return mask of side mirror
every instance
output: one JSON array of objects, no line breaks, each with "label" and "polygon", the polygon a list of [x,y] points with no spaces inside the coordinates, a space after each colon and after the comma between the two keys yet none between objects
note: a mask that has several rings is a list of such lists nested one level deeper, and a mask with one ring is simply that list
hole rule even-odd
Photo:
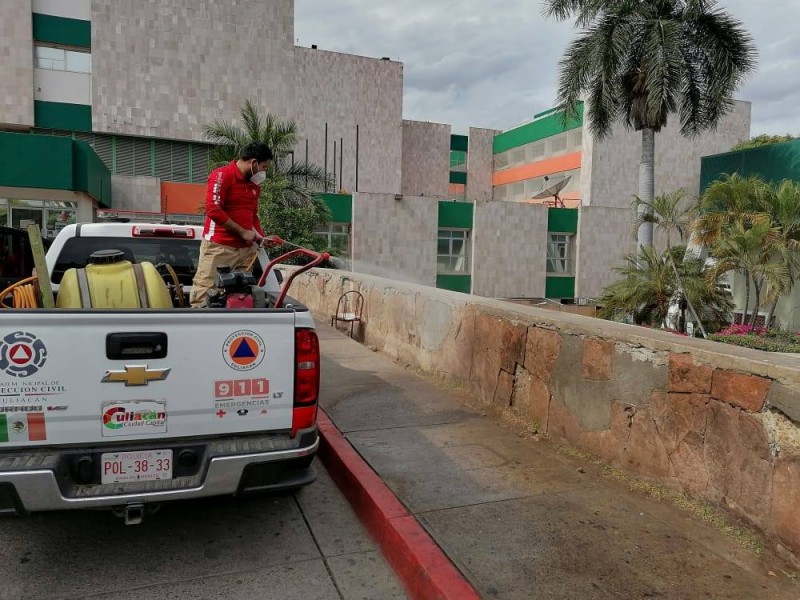
[{"label": "side mirror", "polygon": [[277,269],[273,269],[276,277],[279,284],[282,284],[284,279],[283,275],[281,270]]}]

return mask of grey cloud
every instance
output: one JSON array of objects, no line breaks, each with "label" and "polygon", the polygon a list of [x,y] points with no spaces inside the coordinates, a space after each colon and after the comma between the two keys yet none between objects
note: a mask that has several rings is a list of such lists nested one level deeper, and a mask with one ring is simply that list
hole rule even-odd
[{"label": "grey cloud", "polygon": [[[557,64],[574,31],[571,24],[548,21],[541,16],[541,1],[514,0],[492,3],[479,0],[405,0],[398,2],[371,0],[296,0],[296,36],[301,45],[318,44],[320,48],[376,57],[386,56],[404,62],[405,81],[404,118],[453,124],[453,131],[464,132],[471,126],[506,129],[556,104]],[[753,102],[752,134],[800,132],[800,39],[795,30],[800,18],[800,0],[781,1],[723,0],[720,4],[744,22],[759,48],[759,68],[736,97]],[[764,10],[777,5],[781,10]]]}]

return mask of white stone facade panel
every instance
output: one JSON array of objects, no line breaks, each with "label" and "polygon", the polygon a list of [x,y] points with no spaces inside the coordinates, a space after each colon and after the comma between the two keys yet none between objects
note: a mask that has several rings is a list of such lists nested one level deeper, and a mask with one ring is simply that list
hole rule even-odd
[{"label": "white stone facade panel", "polygon": [[595,298],[601,295],[604,288],[620,277],[613,269],[624,265],[624,256],[635,252],[636,242],[633,230],[633,213],[627,208],[618,208],[598,206],[580,207],[578,228],[576,272],[576,297]]},{"label": "white stone facade panel", "polygon": [[113,206],[114,210],[123,210],[153,212],[159,212],[161,208],[161,182],[160,178],[138,176],[134,177],[113,175],[111,179]]},{"label": "white stone facade panel", "polygon": [[466,195],[468,201],[481,202],[492,200],[493,194],[492,176],[494,167],[493,142],[495,135],[501,132],[495,130],[476,128],[469,128],[469,143],[467,157],[467,176]]},{"label": "white stone facade panel", "polygon": [[3,0],[0,4],[0,73],[2,73],[2,85],[0,85],[0,126],[24,129],[34,125],[33,45],[31,0]]},{"label": "white stone facade panel", "polygon": [[285,116],[294,100],[293,45],[293,0],[231,0],[227,2],[198,2],[194,0],[137,0],[94,0],[92,4],[93,114],[93,131],[203,141],[201,126],[216,119],[235,120],[245,100],[249,99],[273,113]]},{"label": "white stone facade panel", "polygon": [[432,286],[436,286],[436,266],[438,201],[428,197],[403,196],[398,201],[393,194],[378,194],[358,193],[353,195],[353,226],[352,237],[353,271],[403,281]]},{"label": "white stone facade panel", "polygon": [[[715,132],[706,132],[693,139],[681,136],[678,115],[671,115],[668,125],[655,136],[655,195],[672,192],[682,187],[693,196],[699,194],[701,157],[728,151],[739,142],[749,138],[751,107],[749,102],[737,101],[732,111],[722,118]],[[588,162],[585,153],[583,173],[591,179],[583,187],[582,205],[604,206],[622,208],[628,208],[633,197],[638,193],[639,167],[641,155],[641,132],[627,131],[622,125],[616,125],[609,139],[583,143],[584,151],[591,146],[592,153]],[[584,140],[590,136],[587,120],[584,124]]]},{"label": "white stone facade panel", "polygon": [[525,297],[523,298],[544,297],[546,280],[546,256],[548,212],[546,206],[503,202],[488,202],[475,204],[472,243],[472,290],[475,295],[498,298]]},{"label": "white stone facade panel", "polygon": [[433,123],[403,120],[402,193],[413,196],[417,195],[444,198],[448,196],[450,140],[451,126]]}]

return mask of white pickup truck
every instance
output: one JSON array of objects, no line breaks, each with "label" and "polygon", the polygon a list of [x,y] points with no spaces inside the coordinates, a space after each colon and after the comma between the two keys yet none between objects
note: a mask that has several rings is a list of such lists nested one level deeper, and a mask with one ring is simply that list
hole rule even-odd
[{"label": "white pickup truck", "polygon": [[[307,309],[285,295],[273,267],[254,292],[261,290],[262,308],[15,309],[0,309],[0,515],[78,508],[110,508],[131,524],[137,523],[163,501],[296,488],[310,483],[316,478],[311,463],[319,446],[316,418],[320,370],[319,346],[312,317]],[[68,270],[82,268],[96,251],[118,250],[132,263],[171,264],[184,292],[189,291],[199,255],[202,228],[188,226],[111,223],[70,225],[60,232],[45,255],[55,295]],[[258,278],[269,262],[264,250],[253,272]],[[176,298],[181,292],[172,286]]]}]

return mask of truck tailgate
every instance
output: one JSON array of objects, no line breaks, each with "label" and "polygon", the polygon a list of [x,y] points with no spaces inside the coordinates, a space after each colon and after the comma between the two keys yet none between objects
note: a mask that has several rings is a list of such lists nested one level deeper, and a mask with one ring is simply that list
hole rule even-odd
[{"label": "truck tailgate", "polygon": [[15,313],[4,318],[0,330],[0,449],[27,446],[120,443],[129,441],[283,430],[292,428],[294,372],[295,314],[291,311],[252,311],[242,312],[180,311],[162,312],[55,312]]}]

